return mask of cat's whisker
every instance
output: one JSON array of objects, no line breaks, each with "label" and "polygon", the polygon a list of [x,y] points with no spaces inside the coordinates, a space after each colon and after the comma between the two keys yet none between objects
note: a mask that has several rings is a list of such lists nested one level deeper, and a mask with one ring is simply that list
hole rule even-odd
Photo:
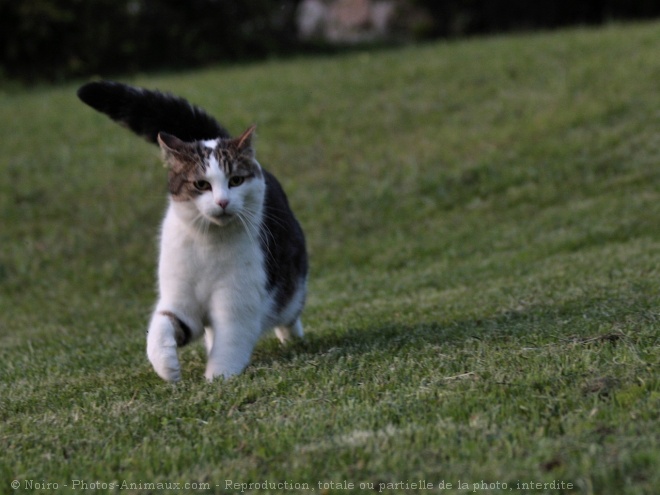
[{"label": "cat's whisker", "polygon": [[259,238],[262,242],[262,244],[268,251],[268,253],[272,255],[272,253],[269,248],[270,244],[269,239],[273,241],[275,240],[273,235],[267,225],[263,222],[259,222],[260,226],[257,222],[258,222],[257,214],[249,210],[244,210],[245,220],[249,222],[253,227],[256,231]]},{"label": "cat's whisker", "polygon": [[247,234],[250,239],[251,243],[255,243],[255,239],[252,233],[251,234],[252,226],[249,220],[240,213],[236,215],[239,220],[243,225]]},{"label": "cat's whisker", "polygon": [[[242,211],[239,217],[246,227],[248,234],[253,241],[255,241],[254,236],[256,235],[258,239],[266,241],[263,238],[263,232],[269,230],[259,219],[257,214],[247,209]],[[268,247],[268,243],[264,242],[261,244]]]}]

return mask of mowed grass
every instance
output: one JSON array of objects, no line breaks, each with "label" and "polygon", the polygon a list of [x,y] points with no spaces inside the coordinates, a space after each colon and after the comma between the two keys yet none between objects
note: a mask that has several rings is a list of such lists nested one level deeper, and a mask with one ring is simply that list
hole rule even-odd
[{"label": "mowed grass", "polygon": [[[392,493],[450,493],[652,494],[660,484],[658,345],[660,308],[660,23],[532,35],[492,38],[204,70],[181,74],[142,76],[128,82],[178,93],[210,111],[236,134],[252,123],[258,124],[258,158],[280,178],[306,231],[311,260],[305,341],[284,349],[270,337],[260,343],[246,372],[228,381],[204,382],[204,347],[196,345],[181,351],[184,380],[175,386],[160,381],[146,360],[144,334],[155,294],[156,237],[165,203],[165,174],[157,150],[77,101],[74,85],[0,94],[0,381],[0,493],[31,491],[62,492],[175,493],[162,483],[196,483],[199,492],[292,493],[342,493],[379,490]],[[271,483],[236,488],[232,483]]]}]

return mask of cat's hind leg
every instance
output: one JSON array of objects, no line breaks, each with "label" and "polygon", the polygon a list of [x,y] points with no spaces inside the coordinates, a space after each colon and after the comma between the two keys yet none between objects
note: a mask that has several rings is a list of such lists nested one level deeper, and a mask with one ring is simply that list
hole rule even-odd
[{"label": "cat's hind leg", "polygon": [[292,325],[288,326],[279,326],[274,329],[276,335],[282,344],[285,344],[295,339],[300,339],[304,336],[303,327],[299,317]]},{"label": "cat's hind leg", "polygon": [[181,380],[180,366],[177,354],[177,347],[185,345],[194,339],[200,332],[192,326],[186,323],[173,312],[165,310],[156,310],[152,316],[147,335],[147,355],[154,369],[161,378],[173,382]]}]

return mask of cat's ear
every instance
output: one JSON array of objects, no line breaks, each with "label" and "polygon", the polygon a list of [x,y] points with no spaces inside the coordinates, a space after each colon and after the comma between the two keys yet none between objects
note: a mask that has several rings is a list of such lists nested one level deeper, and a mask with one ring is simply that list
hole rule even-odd
[{"label": "cat's ear", "polygon": [[164,132],[160,132],[157,137],[157,141],[164,153],[169,154],[178,154],[185,153],[188,149],[187,143],[172,135]]},{"label": "cat's ear", "polygon": [[185,168],[187,163],[190,161],[185,158],[190,154],[190,148],[189,144],[172,135],[168,134],[164,132],[160,132],[157,137],[158,143],[163,153],[163,157],[166,165],[173,171],[180,171]]},{"label": "cat's ear", "polygon": [[239,152],[253,152],[252,147],[252,137],[254,132],[256,128],[256,125],[252,125],[238,137],[233,140],[234,143]]}]

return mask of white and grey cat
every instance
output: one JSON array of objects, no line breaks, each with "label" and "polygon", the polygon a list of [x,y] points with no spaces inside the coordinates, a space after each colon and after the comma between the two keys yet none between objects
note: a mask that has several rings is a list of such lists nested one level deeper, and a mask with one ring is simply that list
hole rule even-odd
[{"label": "white and grey cat", "polygon": [[308,263],[303,232],[290,209],[286,196],[278,181],[257,162],[252,142],[254,126],[235,139],[216,121],[202,110],[175,96],[113,82],[104,81],[86,84],[78,90],[78,96],[85,103],[161,147],[168,170],[169,205],[162,226],[158,275],[160,296],[149,325],[147,337],[147,355],[157,373],[165,380],[178,381],[182,375],[176,348],[205,335],[208,358],[205,376],[210,380],[217,376],[228,377],[242,372],[248,364],[255,345],[265,331],[273,329],[282,342],[304,335],[300,317],[305,300]]}]

